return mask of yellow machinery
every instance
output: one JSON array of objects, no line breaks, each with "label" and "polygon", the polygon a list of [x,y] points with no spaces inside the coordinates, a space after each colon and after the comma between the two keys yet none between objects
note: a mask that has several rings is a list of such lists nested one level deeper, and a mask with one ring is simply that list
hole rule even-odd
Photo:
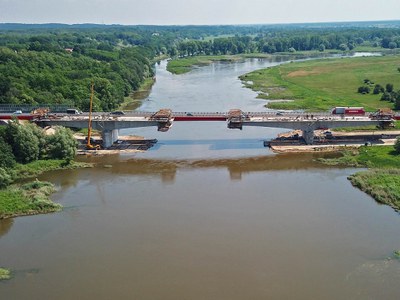
[{"label": "yellow machinery", "polygon": [[86,148],[88,150],[98,150],[100,149],[100,145],[92,145],[91,140],[92,122],[92,115],[93,101],[94,89],[94,85],[92,82],[91,87],[90,105],[89,112],[88,131],[87,141]]}]

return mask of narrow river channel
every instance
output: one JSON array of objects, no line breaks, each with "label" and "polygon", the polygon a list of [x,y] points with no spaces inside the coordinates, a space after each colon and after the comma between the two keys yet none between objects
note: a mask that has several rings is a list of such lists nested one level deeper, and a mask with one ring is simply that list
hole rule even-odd
[{"label": "narrow river channel", "polygon": [[[138,299],[142,300],[211,299],[400,299],[400,262],[393,257],[393,251],[400,248],[400,216],[391,208],[377,204],[372,198],[352,187],[347,177],[357,169],[326,167],[315,162],[316,154],[293,154],[275,155],[263,146],[263,140],[275,137],[281,129],[251,128],[228,130],[224,122],[179,122],[164,134],[153,128],[122,130],[121,135],[133,134],[158,139],[156,146],[143,153],[79,159],[95,162],[97,167],[89,169],[51,172],[39,177],[57,184],[58,190],[52,199],[65,207],[62,212],[0,221],[0,265],[14,270],[14,279],[0,283],[0,295],[5,299]],[[255,93],[243,87],[237,77],[247,72],[283,62],[253,59],[234,63],[217,63],[196,69],[184,75],[172,75],[166,71],[166,61],[156,65],[157,80],[149,97],[139,110],[154,111],[163,108],[186,112],[221,111],[237,108],[247,111],[263,110],[264,101],[256,99]]]}]

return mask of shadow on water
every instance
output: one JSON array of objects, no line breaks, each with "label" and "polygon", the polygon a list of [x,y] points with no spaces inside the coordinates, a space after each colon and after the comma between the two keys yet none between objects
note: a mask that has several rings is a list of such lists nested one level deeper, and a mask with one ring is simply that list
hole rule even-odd
[{"label": "shadow on water", "polygon": [[[177,171],[184,170],[215,169],[225,169],[229,172],[231,181],[241,179],[242,174],[257,172],[284,171],[291,170],[321,169],[331,168],[316,161],[318,158],[332,156],[332,154],[322,153],[304,153],[298,154],[292,153],[252,157],[230,158],[200,159],[179,159],[171,160],[136,158],[128,158],[124,160],[119,155],[115,155],[102,157],[88,157],[80,159],[95,164],[97,170],[101,170],[101,172],[110,172],[117,175],[145,175],[160,176],[163,181],[170,182],[174,180]],[[191,141],[174,141],[178,143]],[[195,141],[195,143],[201,143],[204,141]],[[228,147],[225,142],[223,147]]]},{"label": "shadow on water", "polygon": [[13,224],[13,219],[3,219],[5,220],[0,220],[0,237],[7,234],[11,228]]}]

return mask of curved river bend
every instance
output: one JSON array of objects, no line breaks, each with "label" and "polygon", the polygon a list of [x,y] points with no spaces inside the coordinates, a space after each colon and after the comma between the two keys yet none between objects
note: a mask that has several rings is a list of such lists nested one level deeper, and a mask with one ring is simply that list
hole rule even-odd
[{"label": "curved river bend", "polygon": [[[262,141],[275,136],[280,129],[245,128],[241,131],[228,130],[224,122],[192,123],[179,122],[166,133],[159,133],[153,128],[126,130],[121,134],[136,134],[160,140],[155,147],[142,154],[84,158],[97,163],[96,168],[48,173],[39,179],[53,181],[60,189],[52,198],[66,207],[61,213],[24,217],[0,221],[0,265],[15,270],[13,280],[0,283],[0,292],[4,299],[192,299],[399,299],[400,262],[393,258],[393,251],[400,248],[399,234],[400,218],[391,208],[379,205],[371,198],[353,187],[346,178],[356,169],[327,168],[314,162],[315,154],[274,155],[263,147]],[[226,111],[233,107],[248,111],[261,110],[264,102],[255,98],[256,94],[242,86],[237,76],[252,70],[280,63],[263,60],[250,60],[231,64],[216,63],[179,76],[166,73],[164,62],[157,66],[157,81],[150,96],[140,109],[153,111],[166,107],[178,111]]]}]

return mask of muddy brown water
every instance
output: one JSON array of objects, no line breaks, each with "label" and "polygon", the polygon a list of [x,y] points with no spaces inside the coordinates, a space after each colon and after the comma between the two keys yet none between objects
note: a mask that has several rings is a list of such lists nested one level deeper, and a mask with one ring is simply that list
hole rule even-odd
[{"label": "muddy brown water", "polygon": [[[393,257],[393,251],[400,248],[400,215],[388,207],[377,204],[371,197],[352,187],[346,177],[357,169],[325,167],[315,162],[316,154],[293,154],[275,155],[262,146],[263,139],[273,137],[280,129],[265,129],[230,131],[221,123],[173,125],[172,131],[163,135],[155,130],[126,130],[127,134],[143,134],[146,138],[159,138],[159,144],[143,154],[79,158],[97,164],[92,169],[50,172],[40,178],[54,183],[58,188],[52,199],[65,207],[62,212],[0,221],[0,265],[13,270],[14,279],[0,283],[1,299],[246,299],[399,299],[400,262]],[[247,62],[240,64],[218,64],[196,70],[181,77],[167,74],[163,63],[157,67],[158,75],[149,103],[164,108],[170,94],[161,86],[184,81],[192,89],[200,77],[209,77],[223,69],[223,74],[232,74],[230,84],[236,86],[236,73],[243,73],[244,64],[255,64],[258,69],[261,62]],[[208,88],[219,99],[218,90],[226,85]],[[249,98],[245,101],[260,104],[247,89]],[[177,101],[176,106],[183,105],[183,97]],[[225,108],[220,102],[215,111]],[[240,83],[237,92],[242,94]]]}]

